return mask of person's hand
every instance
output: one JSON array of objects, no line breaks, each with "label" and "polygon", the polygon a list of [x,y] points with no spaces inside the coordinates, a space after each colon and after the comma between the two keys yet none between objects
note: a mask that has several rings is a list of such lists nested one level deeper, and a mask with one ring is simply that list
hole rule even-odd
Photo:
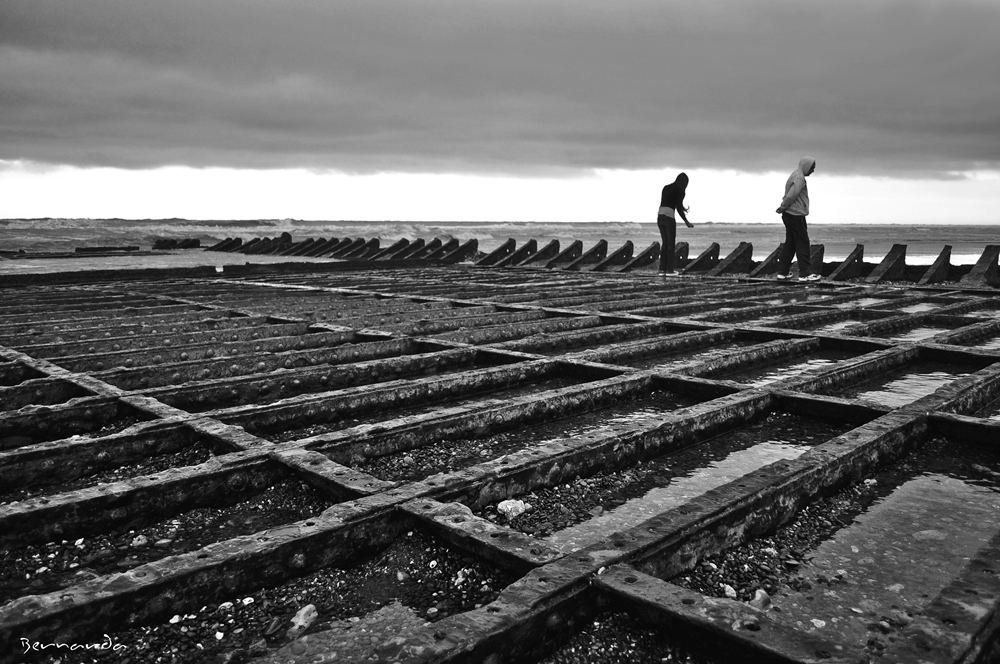
[{"label": "person's hand", "polygon": [[783,211],[780,207],[776,209],[776,213],[780,214],[784,212]]},{"label": "person's hand", "polygon": [[686,220],[685,219],[685,224],[688,228],[692,228],[694,227],[692,223]]}]

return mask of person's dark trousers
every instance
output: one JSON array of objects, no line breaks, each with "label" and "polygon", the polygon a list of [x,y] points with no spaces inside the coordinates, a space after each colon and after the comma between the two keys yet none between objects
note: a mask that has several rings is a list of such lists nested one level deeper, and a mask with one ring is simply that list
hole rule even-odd
[{"label": "person's dark trousers", "polygon": [[676,230],[676,223],[675,219],[662,215],[658,215],[657,220],[657,224],[661,237],[661,248],[659,262],[659,272],[674,272],[676,269],[676,252],[675,248]]},{"label": "person's dark trousers", "polygon": [[799,278],[808,276],[811,272],[810,244],[805,216],[782,213],[782,221],[786,231],[786,236],[778,262],[778,273],[784,275],[789,273],[792,257],[796,256],[799,268]]}]

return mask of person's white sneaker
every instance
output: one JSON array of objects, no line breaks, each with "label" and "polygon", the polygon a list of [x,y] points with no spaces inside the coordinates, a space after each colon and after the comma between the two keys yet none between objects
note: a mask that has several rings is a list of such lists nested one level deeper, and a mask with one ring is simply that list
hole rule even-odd
[{"label": "person's white sneaker", "polygon": [[817,281],[821,279],[821,275],[817,274],[812,274],[807,276],[799,278],[799,281]]},{"label": "person's white sneaker", "polygon": [[675,272],[660,272],[659,271],[658,276],[665,277],[677,277],[679,273]]},{"label": "person's white sneaker", "polygon": [[778,274],[774,277],[778,280],[787,280],[791,278],[791,276],[786,274],[787,275]]}]

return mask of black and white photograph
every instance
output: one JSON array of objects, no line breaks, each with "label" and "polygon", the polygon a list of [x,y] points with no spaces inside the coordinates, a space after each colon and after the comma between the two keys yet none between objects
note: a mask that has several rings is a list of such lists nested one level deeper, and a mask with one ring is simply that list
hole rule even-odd
[{"label": "black and white photograph", "polygon": [[169,0],[0,0],[0,664],[1000,664],[1000,3],[995,0],[621,0]]}]

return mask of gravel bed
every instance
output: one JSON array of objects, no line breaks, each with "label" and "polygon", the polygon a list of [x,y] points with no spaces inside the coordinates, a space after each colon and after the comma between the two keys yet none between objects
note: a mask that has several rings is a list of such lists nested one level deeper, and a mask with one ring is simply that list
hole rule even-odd
[{"label": "gravel bed", "polygon": [[214,456],[212,449],[204,443],[196,442],[177,452],[148,457],[138,462],[106,470],[70,481],[57,484],[22,488],[11,491],[0,491],[0,504],[73,491],[106,483],[110,483],[152,474],[172,468],[179,468],[203,463]]},{"label": "gravel bed", "polygon": [[[625,469],[601,472],[589,477],[579,478],[567,483],[539,489],[518,497],[532,507],[506,525],[541,538],[586,521],[637,497],[643,496],[651,489],[668,485],[672,477],[678,476],[724,457],[732,450],[747,446],[756,437],[768,438],[808,428],[818,435],[818,443],[847,430],[850,426],[812,420],[785,413],[772,413],[763,421],[717,437],[699,444]],[[496,504],[491,504],[478,511],[477,515],[506,524],[506,518],[496,512]]]},{"label": "gravel bed", "polygon": [[113,420],[94,430],[92,421],[80,420],[74,422],[68,426],[48,429],[44,431],[37,429],[28,434],[24,433],[0,438],[0,449],[10,449],[43,442],[47,442],[64,437],[78,436],[84,438],[98,438],[118,433],[136,424],[153,420],[150,416],[142,416],[132,415]]},{"label": "gravel bed", "polygon": [[513,429],[492,434],[448,440],[437,440],[429,444],[402,452],[366,459],[353,467],[385,481],[416,481],[437,473],[455,471],[529,447],[583,435],[609,424],[632,422],[697,403],[665,390],[654,390],[644,396],[621,403],[567,416],[541,423],[529,424]]},{"label": "gravel bed", "polygon": [[[68,664],[113,661],[117,664],[210,662],[243,663],[271,652],[293,640],[287,636],[293,615],[311,603],[319,615],[303,634],[313,634],[346,623],[358,623],[374,611],[399,602],[420,617],[420,622],[434,622],[453,613],[471,610],[494,600],[501,590],[517,578],[499,571],[421,531],[411,531],[398,538],[389,548],[349,569],[331,568],[289,581],[280,586],[218,599],[220,604],[181,611],[156,623],[108,633],[113,643],[126,648],[105,658],[82,652],[41,657],[33,661]],[[336,661],[361,661],[358,657]]]},{"label": "gravel bed", "polygon": [[195,509],[135,530],[119,531],[67,541],[53,542],[0,552],[0,601],[4,602],[28,594],[45,594],[111,573],[122,571],[169,556],[199,549],[206,545],[314,516],[334,504],[310,485],[291,479],[276,484],[257,495],[231,506]]},{"label": "gravel bed", "polygon": [[498,441],[494,439],[480,440],[465,438],[450,440],[440,440],[434,443],[400,453],[368,459],[353,466],[358,470],[385,481],[416,481],[440,472],[459,470],[510,453],[524,447],[517,439],[508,437]]},{"label": "gravel bed", "polygon": [[538,664],[660,664],[664,662],[675,662],[679,664],[709,664],[709,660],[696,657],[674,644],[661,633],[624,613],[616,612],[606,612],[597,616],[591,624],[572,637],[553,654],[541,660]]}]

